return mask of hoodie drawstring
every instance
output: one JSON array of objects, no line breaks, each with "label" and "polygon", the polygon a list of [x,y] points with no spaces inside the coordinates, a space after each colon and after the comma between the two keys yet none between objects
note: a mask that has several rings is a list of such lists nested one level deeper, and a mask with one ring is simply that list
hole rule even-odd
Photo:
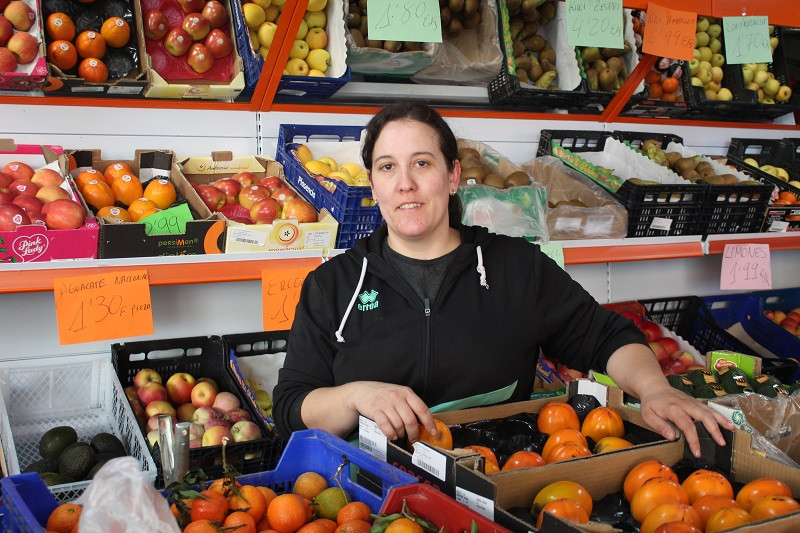
[{"label": "hoodie drawstring", "polygon": [[366,256],[364,256],[360,277],[354,292],[342,319],[339,328],[335,333],[337,342],[344,343],[344,338],[342,334],[343,329],[351,311],[355,303],[364,280],[367,268],[368,261]]},{"label": "hoodie drawstring", "polygon": [[483,265],[482,251],[480,246],[476,246],[477,260],[477,271],[480,275],[480,285],[489,290],[489,286],[486,277],[486,271]]}]

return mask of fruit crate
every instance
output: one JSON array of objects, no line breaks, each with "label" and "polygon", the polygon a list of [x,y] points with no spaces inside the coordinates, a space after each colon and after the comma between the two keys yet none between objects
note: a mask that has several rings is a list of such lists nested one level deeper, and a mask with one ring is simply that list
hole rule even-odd
[{"label": "fruit crate", "polygon": [[[715,350],[727,350],[750,355],[758,355],[750,348],[717,324],[711,313],[701,298],[696,296],[638,300],[647,310],[647,318],[666,327],[684,339],[703,354]],[[762,358],[762,373],[773,375],[784,383],[793,383],[798,371],[798,362],[793,360],[783,360]]]},{"label": "fruit crate", "polygon": [[770,180],[758,179],[761,177],[753,172],[754,168],[737,161],[729,160],[728,165],[762,183],[762,185],[708,185],[708,193],[704,202],[701,217],[701,227],[703,235],[718,234],[752,233],[761,231],[774,187]]},{"label": "fruit crate", "polygon": [[[616,191],[606,188],[609,192],[628,212],[628,237],[667,236],[690,235],[699,234],[699,219],[708,186],[687,183],[681,184],[638,185],[626,180]],[[578,155],[582,152],[598,152],[603,150],[606,140],[612,137],[611,132],[565,130],[542,130],[540,138],[537,156],[552,155],[555,143]],[[668,229],[660,229],[654,226],[655,219],[667,219],[672,221]],[[580,163],[572,167],[593,179]]]},{"label": "fruit crate", "polygon": [[0,531],[11,533],[45,533],[45,526],[50,513],[56,508],[59,503],[37,473],[25,473],[0,479],[0,496],[3,502],[3,515],[0,521]]},{"label": "fruit crate", "polygon": [[[316,472],[324,477],[330,486],[337,487],[337,480],[341,486],[353,499],[367,504],[374,513],[378,513],[390,490],[419,482],[416,477],[370,455],[339,438],[320,430],[304,430],[293,432],[274,470],[238,476],[237,481],[243,484],[265,486],[274,490],[278,494],[292,491],[294,480],[301,474],[308,471]],[[380,495],[354,481],[355,477],[355,468],[380,482]]]},{"label": "fruit crate", "polygon": [[[0,401],[0,437],[8,474],[18,475],[27,465],[40,458],[38,447],[41,436],[52,427],[64,425],[72,426],[76,430],[80,441],[86,441],[96,434],[102,432],[112,433],[123,442],[129,455],[138,460],[141,470],[151,484],[156,479],[156,467],[148,451],[147,444],[123,390],[115,376],[111,361],[107,355],[89,355],[34,358],[22,361],[5,361],[0,367],[0,383],[2,390]],[[77,481],[72,483],[51,486],[50,490],[60,502],[76,499],[86,488],[91,481]]]},{"label": "fruit crate", "polygon": [[[380,510],[380,515],[388,515],[402,512],[404,502],[410,512],[434,524],[442,530],[449,532],[477,531],[483,533],[509,533],[510,531],[468,507],[446,495],[439,490],[429,485],[421,483],[394,488],[390,491]],[[473,520],[477,526],[477,530],[472,529]]]},{"label": "fruit crate", "polygon": [[[254,411],[249,400],[225,366],[225,356],[221,338],[217,336],[204,337],[203,336],[121,343],[111,345],[113,363],[120,383],[125,387],[132,385],[134,377],[140,370],[147,368],[155,369],[164,380],[174,373],[185,372],[197,378],[204,377],[214,379],[220,390],[230,392],[236,395],[262,433],[262,438],[254,440],[228,443],[226,447],[227,462],[243,473],[263,471],[269,467],[280,453],[279,442],[271,430],[263,421],[258,412]],[[222,465],[221,446],[208,446],[190,449],[189,453],[190,471],[201,469],[210,477],[222,475]],[[163,487],[162,466],[160,452],[157,446],[151,452],[158,474],[155,480],[156,487]],[[143,433],[137,425],[137,432],[143,439]]]},{"label": "fruit crate", "polygon": [[277,146],[276,160],[283,165],[286,179],[298,192],[318,210],[326,208],[339,223],[336,248],[348,248],[358,239],[369,235],[383,222],[378,206],[362,206],[362,200],[372,198],[371,188],[366,186],[350,186],[338,180],[334,192],[329,191],[306,170],[294,154],[297,144],[313,141],[360,141],[363,129],[361,126],[328,126],[280,124]]},{"label": "fruit crate", "polygon": [[666,151],[666,146],[671,142],[683,144],[683,138],[675,134],[663,133],[653,133],[615,130],[611,132],[611,136],[621,141],[626,142],[635,149],[640,150],[644,142],[648,140],[653,139],[660,142],[662,149]]},{"label": "fruit crate", "polygon": [[800,179],[800,162],[795,162],[795,147],[791,139],[765,139],[743,138],[731,138],[726,156],[743,162],[747,158],[755,158],[760,165],[767,164],[786,167],[785,169]]}]

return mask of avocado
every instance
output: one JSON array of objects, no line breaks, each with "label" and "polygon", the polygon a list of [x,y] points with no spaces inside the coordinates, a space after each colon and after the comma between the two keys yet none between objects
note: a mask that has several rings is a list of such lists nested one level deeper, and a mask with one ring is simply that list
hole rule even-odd
[{"label": "avocado", "polygon": [[96,462],[96,453],[94,449],[91,445],[84,443],[79,443],[70,447],[61,454],[58,459],[59,463],[59,473],[80,480],[86,479],[86,476]]},{"label": "avocado", "polygon": [[58,469],[58,463],[57,459],[44,458],[33,462],[28,465],[22,472],[25,473],[35,472],[41,474],[47,472],[56,472]]},{"label": "avocado", "polygon": [[756,389],[756,392],[765,396],[773,398],[776,397],[789,397],[789,391],[782,384],[771,381],[766,381]]},{"label": "avocado", "polygon": [[44,483],[48,486],[60,485],[70,483],[72,483],[76,480],[68,476],[53,472],[46,472],[39,474]]},{"label": "avocado", "polygon": [[704,369],[698,369],[690,372],[685,375],[691,381],[695,388],[701,385],[708,384],[717,384],[717,380],[715,376],[709,371]]},{"label": "avocado", "polygon": [[113,454],[114,457],[118,457],[128,455],[123,444],[115,435],[108,433],[98,433],[91,439],[91,445],[98,454],[103,453],[108,453]]},{"label": "avocado", "polygon": [[78,439],[76,430],[69,426],[59,426],[50,429],[41,436],[39,443],[39,453],[44,458],[57,459],[62,452],[71,444],[75,443]]},{"label": "avocado", "polygon": [[687,377],[679,375],[670,375],[666,376],[667,380],[673,388],[675,388],[687,394],[692,395],[693,393],[693,386],[691,381]]},{"label": "avocado", "polygon": [[748,377],[741,369],[732,366],[728,366],[720,369],[717,376],[720,385],[724,388],[727,393],[734,393],[753,392],[752,385]]},{"label": "avocado", "polygon": [[710,399],[726,395],[726,391],[718,384],[712,383],[707,383],[695,387],[694,392],[694,398],[703,398]]}]

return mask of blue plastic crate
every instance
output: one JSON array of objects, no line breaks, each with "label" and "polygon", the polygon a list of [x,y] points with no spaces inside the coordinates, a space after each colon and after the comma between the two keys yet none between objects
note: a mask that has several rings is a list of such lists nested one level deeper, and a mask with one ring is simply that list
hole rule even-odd
[{"label": "blue plastic crate", "polygon": [[3,506],[2,531],[14,533],[44,533],[47,520],[51,512],[58,506],[58,502],[37,473],[25,473],[0,479],[0,492],[2,496]]}]

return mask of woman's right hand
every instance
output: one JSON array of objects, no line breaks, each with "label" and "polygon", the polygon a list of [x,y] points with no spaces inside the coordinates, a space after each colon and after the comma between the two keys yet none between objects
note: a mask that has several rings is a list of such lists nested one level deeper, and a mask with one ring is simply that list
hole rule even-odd
[{"label": "woman's right hand", "polygon": [[351,389],[348,399],[351,408],[358,413],[374,421],[389,440],[394,440],[406,436],[409,442],[417,442],[419,435],[419,424],[423,425],[432,435],[436,435],[436,428],[434,420],[426,404],[409,387],[381,382],[361,381],[345,385]]}]

